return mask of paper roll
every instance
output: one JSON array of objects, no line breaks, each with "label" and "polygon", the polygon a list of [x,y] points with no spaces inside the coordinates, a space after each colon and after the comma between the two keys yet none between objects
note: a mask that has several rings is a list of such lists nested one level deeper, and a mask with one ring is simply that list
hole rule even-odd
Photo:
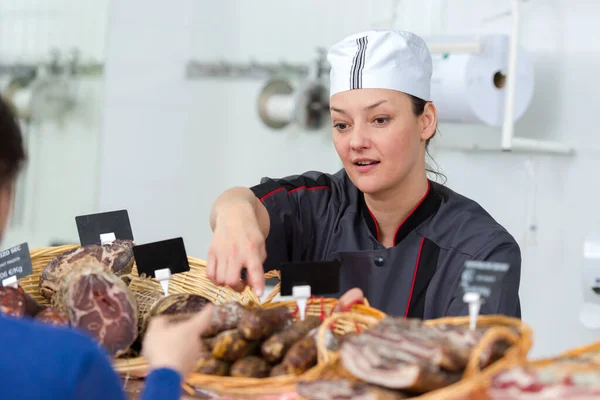
[{"label": "paper roll", "polygon": [[[504,116],[504,103],[506,79],[505,74],[508,66],[509,48],[509,37],[504,35],[491,35],[478,38],[483,43],[483,51],[479,53],[470,53],[432,54],[433,62],[433,70],[431,86],[431,92],[432,100],[437,109],[439,122],[471,123],[498,126],[502,125]],[[518,72],[516,80],[514,121],[520,119],[526,111],[533,97],[534,83],[534,76],[532,63],[524,49],[519,48],[518,61]],[[452,40],[445,37],[443,40]],[[460,38],[461,42],[466,39]]]}]

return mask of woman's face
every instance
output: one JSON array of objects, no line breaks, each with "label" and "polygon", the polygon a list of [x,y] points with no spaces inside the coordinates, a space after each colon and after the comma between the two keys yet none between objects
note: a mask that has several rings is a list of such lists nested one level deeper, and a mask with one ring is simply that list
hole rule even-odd
[{"label": "woman's face", "polygon": [[330,104],[333,132],[333,141],[336,149],[351,180],[362,192],[373,195],[397,188],[411,173],[425,173],[424,153],[426,140],[434,134],[436,125],[435,108],[429,102],[422,116],[414,116],[411,98],[402,92],[384,89],[359,89],[337,93],[331,97]]}]

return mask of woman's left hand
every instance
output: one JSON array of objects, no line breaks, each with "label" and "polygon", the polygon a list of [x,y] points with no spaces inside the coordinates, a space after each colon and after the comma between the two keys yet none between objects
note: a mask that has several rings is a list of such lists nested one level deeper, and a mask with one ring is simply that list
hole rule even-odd
[{"label": "woman's left hand", "polygon": [[364,304],[364,295],[361,289],[357,288],[354,288],[349,290],[341,296],[333,311],[336,312],[342,312],[350,310],[353,305],[358,304]]}]

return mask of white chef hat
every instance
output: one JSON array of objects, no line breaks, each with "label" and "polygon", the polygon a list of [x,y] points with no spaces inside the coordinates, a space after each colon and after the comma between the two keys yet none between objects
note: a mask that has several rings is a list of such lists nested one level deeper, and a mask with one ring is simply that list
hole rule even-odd
[{"label": "white chef hat", "polygon": [[432,61],[430,52],[424,40],[420,37],[410,32],[395,30],[382,30],[376,29],[354,34],[345,38],[331,47],[328,52],[327,58],[331,67],[330,74],[330,96],[348,90],[366,88],[380,88],[397,90],[430,102],[430,84],[432,72]]}]

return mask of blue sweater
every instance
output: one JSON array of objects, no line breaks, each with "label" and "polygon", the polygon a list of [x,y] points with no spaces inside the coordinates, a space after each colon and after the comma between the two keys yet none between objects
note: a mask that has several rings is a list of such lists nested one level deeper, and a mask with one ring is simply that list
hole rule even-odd
[{"label": "blue sweater", "polygon": [[[98,400],[126,400],[120,379],[113,369],[106,353],[89,337],[73,329],[52,327],[30,320],[21,320],[0,316],[0,374],[3,383],[0,396],[3,400],[24,399],[66,400],[75,399]],[[141,400],[165,399],[179,399],[181,394],[181,379],[178,373],[169,369],[158,369],[148,375]]]}]

